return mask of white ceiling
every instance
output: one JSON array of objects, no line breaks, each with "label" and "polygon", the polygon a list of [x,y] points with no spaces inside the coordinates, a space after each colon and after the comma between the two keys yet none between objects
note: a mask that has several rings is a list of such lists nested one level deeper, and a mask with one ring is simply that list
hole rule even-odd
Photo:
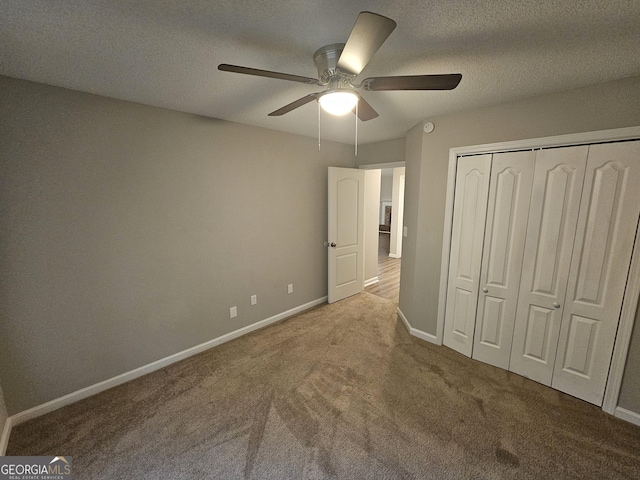
[{"label": "white ceiling", "polygon": [[[407,0],[403,1],[285,0],[28,0],[0,0],[0,74],[142,103],[309,136],[317,136],[317,106],[313,102],[281,117],[267,117],[268,113],[322,87],[218,71],[218,63],[228,63],[313,77],[317,75],[312,56],[319,47],[332,43],[345,42],[359,12],[367,10],[393,18],[398,26],[359,77],[444,73],[463,73],[462,82],[456,90],[441,92],[364,92],[365,97],[381,116],[357,127],[360,144],[404,136],[405,131],[425,118],[640,74],[640,0]],[[355,117],[341,118],[323,116],[322,138],[353,144]]]}]

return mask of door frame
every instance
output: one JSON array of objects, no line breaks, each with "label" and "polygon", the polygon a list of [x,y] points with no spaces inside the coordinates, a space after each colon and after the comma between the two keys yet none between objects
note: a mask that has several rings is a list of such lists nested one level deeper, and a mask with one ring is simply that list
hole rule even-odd
[{"label": "door frame", "polygon": [[[529,139],[479,145],[451,148],[449,154],[447,189],[445,211],[437,324],[436,343],[442,346],[446,308],[448,273],[453,220],[453,210],[457,164],[458,158],[465,156],[523,150],[534,150],[538,149],[630,140],[640,140],[640,126]],[[617,405],[638,302],[640,295],[640,226],[636,232],[636,236],[618,328],[602,406],[604,412],[618,416]]]},{"label": "door frame", "polygon": [[[406,161],[395,161],[395,162],[391,162],[371,164],[362,164],[358,166],[358,169],[367,170],[380,170],[385,169],[406,168]],[[404,219],[400,226],[398,234],[402,235],[399,239],[401,243],[404,241],[404,233],[403,231]],[[402,195],[399,200],[402,204],[403,216],[404,218],[404,204],[405,190],[403,187]],[[376,280],[371,282],[368,284],[365,283],[365,287],[373,284],[377,282],[377,276]],[[376,247],[375,253],[377,260],[378,251]],[[406,182],[406,170],[404,176]],[[365,244],[365,256],[367,247]],[[394,258],[402,258],[400,257],[391,257]],[[402,271],[399,275],[402,276]],[[392,205],[394,203],[392,200]]]}]

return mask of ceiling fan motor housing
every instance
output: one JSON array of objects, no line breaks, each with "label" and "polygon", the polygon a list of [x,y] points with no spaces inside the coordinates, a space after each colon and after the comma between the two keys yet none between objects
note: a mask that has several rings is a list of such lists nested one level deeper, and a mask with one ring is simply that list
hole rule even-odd
[{"label": "ceiling fan motor housing", "polygon": [[337,64],[341,54],[345,46],[343,43],[337,43],[324,46],[319,49],[314,53],[313,58],[318,71],[318,77],[321,84],[324,85],[330,84],[330,88],[347,88],[351,86],[351,80],[356,76],[347,74],[338,69]]}]

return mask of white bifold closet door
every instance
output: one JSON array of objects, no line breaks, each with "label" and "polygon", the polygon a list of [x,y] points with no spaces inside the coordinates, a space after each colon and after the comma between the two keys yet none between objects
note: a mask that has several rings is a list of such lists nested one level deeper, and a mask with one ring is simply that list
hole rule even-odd
[{"label": "white bifold closet door", "polygon": [[492,161],[489,194],[480,279],[480,291],[478,300],[477,315],[472,356],[476,359],[508,370],[521,272],[536,153],[532,151],[523,151],[494,154]]},{"label": "white bifold closet door", "polygon": [[580,209],[569,275],[567,293],[559,336],[558,349],[553,372],[552,387],[597,405],[602,403],[629,270],[640,209],[640,141],[594,145],[590,146]]},{"label": "white bifold closet door", "polygon": [[597,405],[602,404],[613,351],[640,214],[640,141],[625,142],[567,147],[463,157],[458,159],[445,319],[444,344],[468,356],[509,370]]},{"label": "white bifold closet door", "polygon": [[588,151],[588,146],[539,150],[536,161],[520,288],[509,370],[550,386],[553,374],[564,299],[566,291]]},{"label": "white bifold closet door", "polygon": [[456,176],[456,191],[454,201],[454,213],[452,229],[452,238],[447,293],[445,331],[443,340],[445,345],[467,356],[471,356],[475,326],[484,233],[492,154],[464,157],[458,160]]},{"label": "white bifold closet door", "polygon": [[535,152],[523,151],[464,157],[458,160],[448,288],[444,340],[444,344],[463,354],[480,360],[504,368],[508,368],[521,268],[534,167]]}]

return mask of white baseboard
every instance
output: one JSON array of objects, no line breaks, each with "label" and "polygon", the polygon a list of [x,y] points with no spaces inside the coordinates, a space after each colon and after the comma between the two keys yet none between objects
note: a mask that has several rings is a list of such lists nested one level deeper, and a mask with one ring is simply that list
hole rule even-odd
[{"label": "white baseboard", "polygon": [[377,276],[369,279],[364,282],[364,288],[379,282],[379,277]]},{"label": "white baseboard", "polygon": [[327,297],[325,296],[250,325],[177,353],[109,379],[84,388],[40,405],[18,413],[10,417],[11,426],[15,426],[101,392],[132,380],[207,350],[211,348],[300,313],[316,306],[326,303]]},{"label": "white baseboard", "polygon": [[406,328],[410,334],[416,337],[435,344],[440,345],[440,344],[437,340],[436,336],[414,328],[411,326],[408,320],[401,310],[397,307],[397,312],[404,324]]},{"label": "white baseboard", "polygon": [[5,456],[7,448],[12,427],[12,421],[11,417],[6,419],[5,424],[0,437],[0,456]]},{"label": "white baseboard", "polygon": [[400,255],[389,253],[389,257],[392,258],[398,259],[401,258],[401,255]]},{"label": "white baseboard", "polygon": [[640,414],[628,410],[618,406],[616,407],[614,415],[618,418],[634,424],[640,426]]}]

